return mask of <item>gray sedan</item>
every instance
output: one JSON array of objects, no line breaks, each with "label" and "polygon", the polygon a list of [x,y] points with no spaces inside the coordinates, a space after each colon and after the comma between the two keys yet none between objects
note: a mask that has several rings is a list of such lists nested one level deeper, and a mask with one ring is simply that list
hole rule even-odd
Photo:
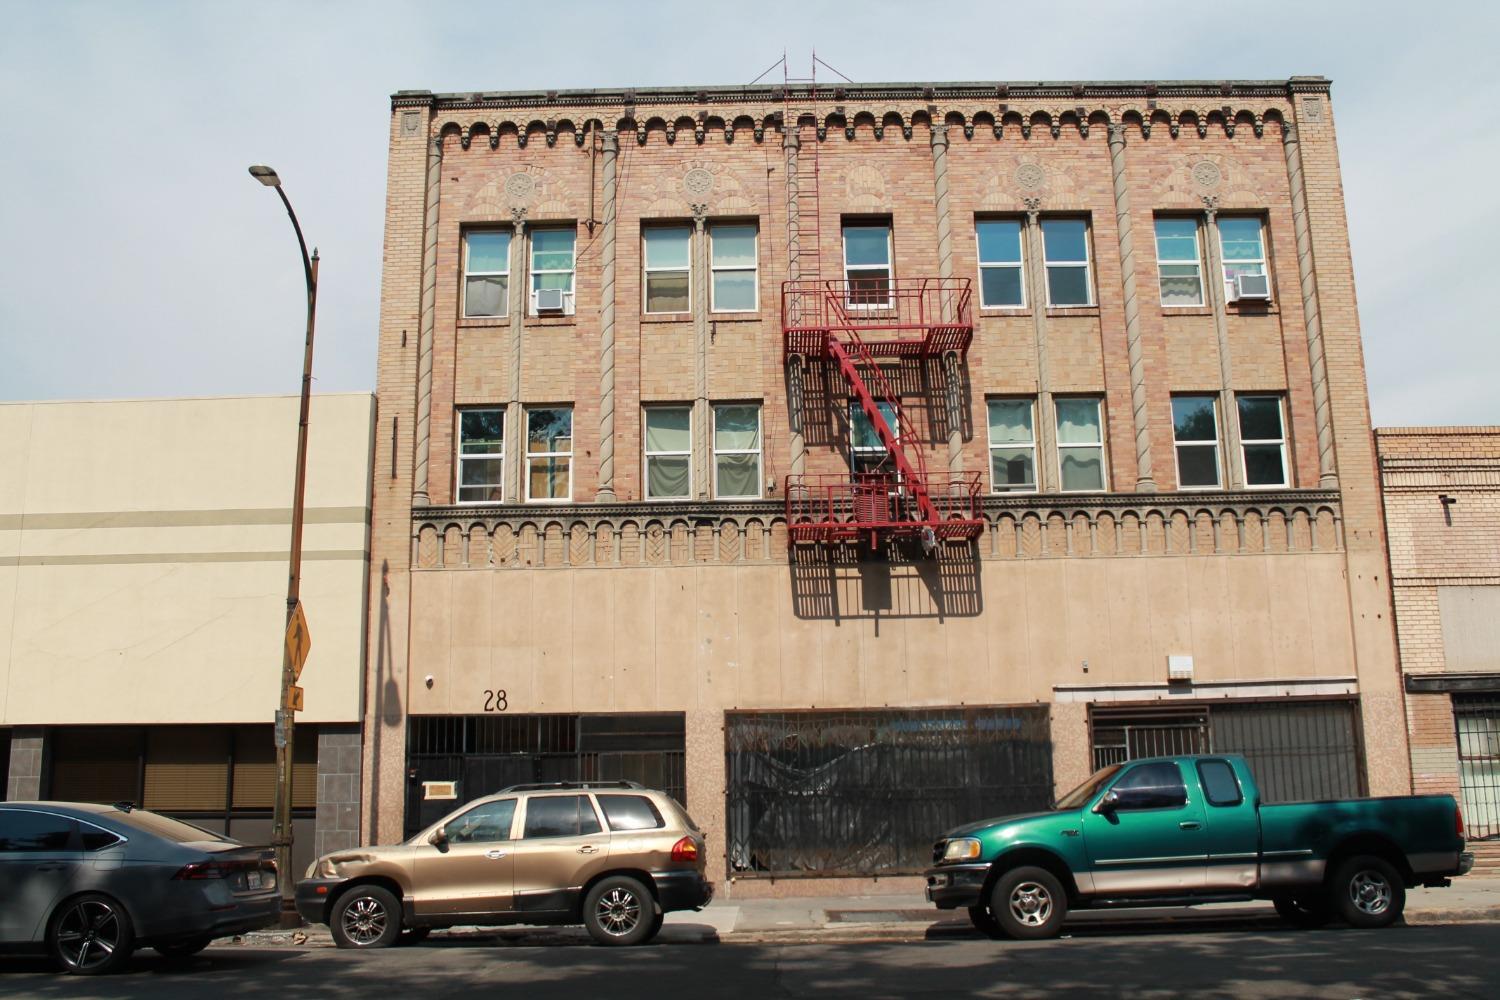
[{"label": "gray sedan", "polygon": [[114,806],[52,802],[0,802],[0,948],[47,949],[65,972],[84,974],[106,973],[121,966],[137,946],[150,946],[170,957],[194,954],[215,938],[265,927],[278,922],[280,909],[276,867],[270,849],[247,847],[220,835],[122,803]]}]

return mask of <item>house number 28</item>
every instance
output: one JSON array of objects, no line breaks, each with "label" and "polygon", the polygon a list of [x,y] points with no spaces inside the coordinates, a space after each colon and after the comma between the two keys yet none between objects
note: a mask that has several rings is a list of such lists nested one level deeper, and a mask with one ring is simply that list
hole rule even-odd
[{"label": "house number 28", "polygon": [[507,692],[502,689],[492,690],[486,689],[484,693],[484,712],[505,712],[508,708]]}]

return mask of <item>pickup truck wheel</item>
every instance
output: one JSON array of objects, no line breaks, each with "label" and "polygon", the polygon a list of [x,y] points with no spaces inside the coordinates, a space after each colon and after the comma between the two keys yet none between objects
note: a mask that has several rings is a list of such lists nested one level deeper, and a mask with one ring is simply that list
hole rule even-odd
[{"label": "pickup truck wheel", "polygon": [[969,918],[974,927],[982,933],[991,938],[998,938],[1003,936],[998,922],[987,906],[981,905],[968,907]]},{"label": "pickup truck wheel", "polygon": [[335,944],[341,948],[361,949],[382,948],[395,944],[401,933],[401,907],[395,896],[385,888],[372,884],[355,886],[339,897],[331,913],[330,930]]},{"label": "pickup truck wheel", "polygon": [[1352,926],[1359,928],[1375,928],[1388,926],[1400,917],[1405,904],[1405,887],[1399,872],[1384,859],[1371,855],[1351,857],[1338,866],[1330,884],[1331,901],[1337,913]]},{"label": "pickup truck wheel", "polygon": [[1298,927],[1315,928],[1325,926],[1332,917],[1332,912],[1326,901],[1312,897],[1299,897],[1281,896],[1274,900],[1276,911],[1282,918]]},{"label": "pickup truck wheel", "polygon": [[1045,869],[1027,866],[1010,870],[1001,876],[992,890],[990,909],[1002,932],[1011,938],[1029,940],[1056,937],[1060,932],[1067,909],[1066,895],[1056,877]]}]

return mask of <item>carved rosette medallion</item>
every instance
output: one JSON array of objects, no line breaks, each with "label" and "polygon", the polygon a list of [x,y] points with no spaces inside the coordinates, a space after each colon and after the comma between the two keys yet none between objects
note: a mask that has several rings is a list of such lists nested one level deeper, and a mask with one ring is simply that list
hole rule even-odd
[{"label": "carved rosette medallion", "polygon": [[695,201],[700,201],[713,189],[715,182],[714,174],[708,170],[698,166],[687,171],[682,180],[682,189],[689,199]]},{"label": "carved rosette medallion", "polygon": [[1205,160],[1194,165],[1191,172],[1194,183],[1199,187],[1206,190],[1217,188],[1222,183],[1222,173],[1218,165],[1210,161]]},{"label": "carved rosette medallion", "polygon": [[510,175],[506,180],[504,186],[507,197],[512,203],[523,204],[529,201],[535,192],[536,182],[531,174],[524,172],[518,172]]},{"label": "carved rosette medallion", "polygon": [[1016,169],[1014,176],[1016,186],[1022,190],[1036,190],[1042,187],[1046,179],[1045,169],[1039,163],[1027,162],[1019,165]]}]

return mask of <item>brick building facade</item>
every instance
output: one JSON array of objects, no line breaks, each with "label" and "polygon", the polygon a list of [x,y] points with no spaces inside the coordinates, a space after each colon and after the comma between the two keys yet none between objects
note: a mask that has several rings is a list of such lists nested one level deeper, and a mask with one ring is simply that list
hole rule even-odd
[{"label": "brick building facade", "polygon": [[1237,83],[858,85],[439,95],[405,90],[392,98],[374,483],[364,817],[366,837],[389,840],[453,805],[427,796],[455,780],[464,799],[520,777],[631,776],[669,786],[713,834],[715,876],[892,874],[920,868],[921,845],[951,816],[1036,804],[1105,761],[1171,748],[1250,752],[1285,793],[1404,793],[1411,783],[1392,626],[1380,505],[1328,80]]},{"label": "brick building facade", "polygon": [[[1500,427],[1409,427],[1376,430],[1389,538],[1397,630],[1406,697],[1413,784],[1416,793],[1451,794],[1461,802],[1471,839],[1500,841]],[[1477,850],[1480,867],[1500,868],[1499,844]]]}]

